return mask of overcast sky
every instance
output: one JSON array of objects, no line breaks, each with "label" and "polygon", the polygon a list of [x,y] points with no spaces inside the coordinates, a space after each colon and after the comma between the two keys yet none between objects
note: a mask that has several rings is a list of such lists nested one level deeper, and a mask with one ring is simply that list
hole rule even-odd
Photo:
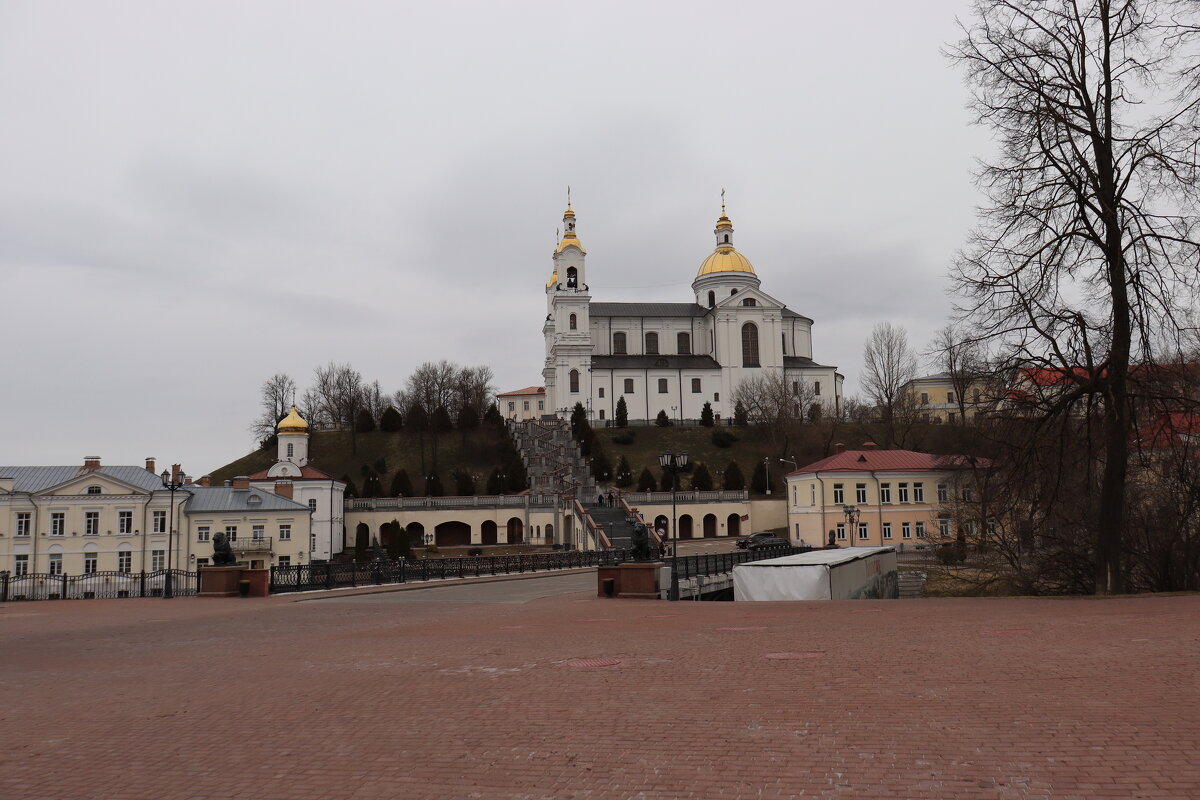
[{"label": "overcast sky", "polygon": [[710,252],[723,187],[740,251],[752,261],[766,291],[814,320],[814,357],[847,375],[847,394],[857,393],[863,340],[877,321],[901,323],[921,349],[950,312],[945,275],[972,221],[978,197],[970,173],[989,142],[985,131],[970,127],[961,75],[938,51],[956,37],[955,16],[969,13],[967,0],[825,2],[350,2],[346,0],[77,2],[0,2],[0,327],[3,356],[0,464],[81,463],[86,454],[116,465],[154,456],[200,475],[249,451],[262,380],[282,370],[304,387],[318,364],[347,361],[391,392],[421,361],[443,359],[493,367],[500,391],[541,383],[544,286],[569,183],[594,300],[689,301],[696,268]]}]

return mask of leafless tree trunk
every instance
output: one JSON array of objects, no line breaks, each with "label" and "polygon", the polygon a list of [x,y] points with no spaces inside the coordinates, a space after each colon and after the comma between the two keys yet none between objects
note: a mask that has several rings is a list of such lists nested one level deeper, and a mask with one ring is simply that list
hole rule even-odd
[{"label": "leafless tree trunk", "polygon": [[291,406],[295,401],[296,384],[291,377],[283,373],[277,373],[263,383],[261,389],[261,414],[251,426],[251,432],[260,443],[275,434],[277,424],[289,411]]},{"label": "leafless tree trunk", "polygon": [[891,446],[896,440],[894,425],[905,402],[903,388],[906,383],[916,377],[917,361],[908,341],[907,331],[886,321],[875,326],[864,347],[864,370],[862,380],[862,388],[878,409],[890,440],[886,445]]},{"label": "leafless tree trunk", "polygon": [[978,386],[988,369],[985,357],[980,343],[955,325],[947,325],[936,333],[932,346],[933,354],[939,371],[946,373],[950,385],[955,393],[955,400],[959,410],[959,424],[966,424],[968,402],[968,393]]},{"label": "leafless tree trunk", "polygon": [[965,67],[978,121],[998,134],[999,154],[982,168],[978,181],[990,201],[954,272],[963,315],[1000,346],[1013,364],[1029,364],[1059,371],[1070,384],[1052,400],[1051,414],[1069,413],[1082,398],[1095,397],[1101,400],[1103,470],[1094,520],[1095,592],[1114,593],[1122,590],[1121,562],[1131,427],[1130,366],[1136,352],[1145,361],[1156,330],[1176,326],[1177,299],[1193,299],[1200,253],[1196,239],[1197,111],[1200,93],[1194,83],[1181,82],[1174,97],[1160,89],[1197,65],[1194,41],[1178,23],[1195,20],[1196,4],[1130,0],[976,0],[974,20],[950,54]]}]

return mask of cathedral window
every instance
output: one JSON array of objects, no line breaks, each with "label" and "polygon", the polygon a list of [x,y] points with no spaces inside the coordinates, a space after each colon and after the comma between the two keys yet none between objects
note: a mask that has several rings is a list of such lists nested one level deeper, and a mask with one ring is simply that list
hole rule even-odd
[{"label": "cathedral window", "polygon": [[753,323],[747,322],[742,327],[742,352],[743,367],[760,367],[758,331],[757,326]]},{"label": "cathedral window", "polygon": [[787,355],[787,338],[786,334],[781,334],[781,346],[782,350],[781,352],[785,355]]},{"label": "cathedral window", "polygon": [[819,381],[815,381],[814,384],[814,394],[819,397],[821,393],[821,385]]},{"label": "cathedral window", "polygon": [[86,494],[91,495],[97,495],[102,493],[102,488],[97,485],[87,486]]},{"label": "cathedral window", "polygon": [[743,307],[755,307],[757,304],[756,299],[752,298],[745,298],[742,302]]},{"label": "cathedral window", "polygon": [[618,332],[613,334],[613,353],[619,355],[624,355],[627,353],[626,334],[623,332]]},{"label": "cathedral window", "polygon": [[294,446],[292,443],[288,443],[286,449],[286,455],[289,459],[294,456]]},{"label": "cathedral window", "polygon": [[634,380],[630,378],[626,378],[624,381],[624,390],[623,390],[625,394],[633,394],[634,390]]},{"label": "cathedral window", "polygon": [[701,379],[697,378],[693,378],[691,381],[691,389],[692,393],[701,393]]},{"label": "cathedral window", "polygon": [[708,295],[708,307],[713,308],[715,305],[715,292],[709,290]]},{"label": "cathedral window", "polygon": [[600,408],[599,413],[599,419],[604,421],[605,417],[605,410]]},{"label": "cathedral window", "polygon": [[677,334],[677,350],[679,354],[684,355],[691,354],[690,341],[690,334],[685,332],[681,332]]},{"label": "cathedral window", "polygon": [[733,288],[732,290],[731,288],[730,296],[733,296],[737,294],[738,290],[737,288]]},{"label": "cathedral window", "polygon": [[664,378],[660,378],[658,381],[658,392],[664,394],[668,393],[668,379]]},{"label": "cathedral window", "polygon": [[579,372],[576,370],[571,370],[569,374],[569,391],[572,393],[579,393]]},{"label": "cathedral window", "polygon": [[724,234],[723,237],[723,243],[727,243],[726,244],[730,242],[730,235],[728,234]]},{"label": "cathedral window", "polygon": [[577,330],[577,315],[573,313],[569,317],[569,330]]},{"label": "cathedral window", "polygon": [[605,397],[605,391],[604,387],[599,387],[598,390],[598,397],[602,399]]},{"label": "cathedral window", "polygon": [[715,402],[719,402],[720,398],[720,396],[719,391],[718,393],[714,393],[713,401]]},{"label": "cathedral window", "polygon": [[645,354],[659,354],[658,339],[658,333],[650,332],[645,334]]}]

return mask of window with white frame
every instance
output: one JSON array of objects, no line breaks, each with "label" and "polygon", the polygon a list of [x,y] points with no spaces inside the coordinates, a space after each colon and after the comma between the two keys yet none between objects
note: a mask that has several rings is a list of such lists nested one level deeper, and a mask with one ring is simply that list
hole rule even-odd
[{"label": "window with white frame", "polygon": [[884,540],[888,540],[892,539],[892,523],[888,522],[882,524],[882,537]]},{"label": "window with white frame", "polygon": [[284,567],[289,567],[291,564],[291,556],[278,556],[277,561],[277,566]]},{"label": "window with white frame", "polygon": [[229,542],[235,542],[237,539],[237,531],[238,529],[236,525],[226,525],[224,529],[226,537]]},{"label": "window with white frame", "polygon": [[916,538],[922,539],[925,538],[926,533],[925,530],[925,523],[919,521],[915,523],[915,528]]},{"label": "window with white frame", "polygon": [[155,533],[165,533],[167,525],[167,511],[157,510],[152,512],[152,531]]},{"label": "window with white frame", "polygon": [[836,505],[844,504],[844,489],[843,484],[837,483],[833,485],[833,503]]},{"label": "window with white frame", "polygon": [[529,401],[525,400],[527,401],[523,401],[523,411],[529,411],[530,409]]},{"label": "window with white frame", "polygon": [[131,534],[133,531],[133,511],[118,511],[118,532],[121,534]]},{"label": "window with white frame", "polygon": [[97,553],[93,552],[88,552],[84,554],[83,570],[84,574],[93,574],[97,572],[97,568],[98,560]]},{"label": "window with white frame", "polygon": [[307,502],[310,512],[315,513],[317,509],[317,499],[309,499]]},{"label": "window with white frame", "polygon": [[50,535],[55,536],[63,536],[65,533],[65,512],[51,512],[51,526]]},{"label": "window with white frame", "polygon": [[124,551],[119,551],[117,560],[118,564],[118,572],[125,573],[131,572],[132,566],[132,555],[131,551],[126,550]]},{"label": "window with white frame", "polygon": [[881,504],[891,504],[891,487],[890,483],[881,483],[879,487],[879,499]]},{"label": "window with white frame", "polygon": [[856,503],[861,504],[867,504],[867,487],[865,483],[858,483],[856,486]]},{"label": "window with white frame", "polygon": [[102,494],[102,487],[98,485],[91,485],[86,488],[86,494],[91,495],[97,495]]},{"label": "window with white frame", "polygon": [[509,401],[508,404],[508,411],[511,412],[515,411],[515,401]]},{"label": "window with white frame", "polygon": [[63,571],[63,562],[61,553],[50,553],[49,555],[48,568],[49,575],[61,575]]},{"label": "window with white frame", "polygon": [[911,526],[909,522],[903,522],[901,526],[902,539],[911,539]]},{"label": "window with white frame", "polygon": [[605,387],[598,387],[598,398],[603,399],[605,396]]},{"label": "window with white frame", "polygon": [[99,512],[90,511],[92,512],[85,512],[84,536],[94,536],[99,534]]},{"label": "window with white frame", "polygon": [[165,569],[165,550],[159,549],[154,549],[151,553],[151,571],[157,571]]},{"label": "window with white frame", "polygon": [[265,525],[257,524],[252,526],[252,539],[257,540],[261,540],[265,538]]},{"label": "window with white frame", "polygon": [[840,523],[840,522],[836,524],[836,539],[845,541],[846,536],[846,528],[845,523]]},{"label": "window with white frame", "polygon": [[539,399],[538,404],[538,410],[543,412],[544,408],[544,401]]},{"label": "window with white frame", "polygon": [[14,556],[14,576],[28,575],[29,571],[29,554],[18,554]]},{"label": "window with white frame", "polygon": [[205,557],[203,558],[197,558],[197,566],[200,567],[209,566],[210,563],[209,558]]},{"label": "window with white frame", "polygon": [[810,506],[816,506],[816,484],[812,483],[810,486]]},{"label": "window with white frame", "polygon": [[867,540],[869,537],[869,529],[867,523],[859,523],[858,536],[859,540]]},{"label": "window with white frame", "polygon": [[279,529],[279,539],[282,541],[291,541],[291,524],[280,524]]},{"label": "window with white frame", "polygon": [[15,536],[20,537],[26,537],[30,536],[31,524],[31,512],[18,512],[16,515],[16,525]]},{"label": "window with white frame", "polygon": [[210,541],[210,526],[197,526],[197,541],[202,542],[206,542]]},{"label": "window with white frame", "polygon": [[949,520],[945,519],[938,520],[939,533],[939,537],[943,539],[949,538],[950,534],[950,525]]},{"label": "window with white frame", "polygon": [[937,486],[937,499],[939,503],[944,503],[948,502],[949,494],[947,485],[943,483],[939,483]]},{"label": "window with white frame", "polygon": [[904,482],[898,484],[897,490],[899,503],[909,503],[909,493],[908,484]]},{"label": "window with white frame", "polygon": [[920,503],[924,502],[923,493],[923,483],[919,482],[915,482],[913,485],[913,503]]},{"label": "window with white frame", "polygon": [[792,487],[792,504],[797,506],[798,502],[798,488],[794,484]]},{"label": "window with white frame", "polygon": [[968,485],[964,485],[961,490],[962,500],[966,502],[969,502],[973,500],[973,488]]}]

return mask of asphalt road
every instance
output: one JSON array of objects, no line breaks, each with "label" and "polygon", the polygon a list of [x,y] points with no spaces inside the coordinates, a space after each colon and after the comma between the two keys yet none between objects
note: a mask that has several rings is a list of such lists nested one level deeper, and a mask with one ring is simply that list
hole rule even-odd
[{"label": "asphalt road", "polygon": [[481,583],[450,585],[430,585],[416,589],[324,599],[317,601],[323,603],[351,603],[355,604],[402,603],[514,604],[521,604],[545,598],[568,594],[587,593],[594,597],[596,590],[596,574],[594,570],[581,574],[559,575]]}]

